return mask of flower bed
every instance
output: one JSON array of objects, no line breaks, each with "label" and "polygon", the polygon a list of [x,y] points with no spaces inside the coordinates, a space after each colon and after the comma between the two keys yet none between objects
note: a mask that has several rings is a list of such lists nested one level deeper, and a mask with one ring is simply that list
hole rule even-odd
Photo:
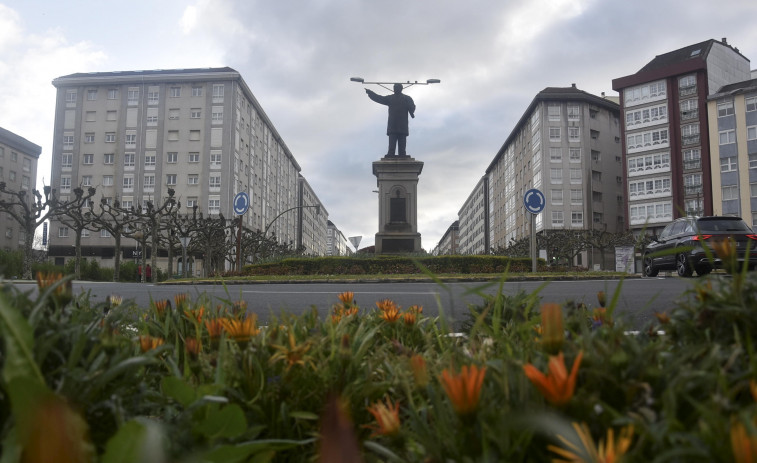
[{"label": "flower bed", "polygon": [[303,316],[275,314],[267,327],[259,325],[244,303],[230,299],[216,306],[204,295],[192,298],[184,294],[140,308],[115,296],[103,304],[91,305],[86,295],[72,295],[65,279],[40,277],[41,296],[36,301],[9,287],[0,298],[0,324],[4,341],[0,407],[3,461],[30,461],[178,462],[309,461],[588,461],[753,461],[756,448],[757,357],[752,337],[757,331],[757,279],[754,273],[698,280],[692,302],[659,315],[646,331],[630,334],[622,320],[614,319],[614,295],[599,295],[596,306],[542,303],[536,293],[482,297],[482,305],[472,308],[463,332],[454,333],[441,319],[425,318],[422,307],[399,308],[392,300],[377,301],[374,307],[358,307],[348,290],[338,296],[328,319],[320,319],[315,311]]}]

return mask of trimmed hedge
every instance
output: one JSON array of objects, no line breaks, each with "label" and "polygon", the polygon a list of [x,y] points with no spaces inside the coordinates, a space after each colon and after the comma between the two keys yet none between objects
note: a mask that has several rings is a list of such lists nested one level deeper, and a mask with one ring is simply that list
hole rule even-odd
[{"label": "trimmed hedge", "polygon": [[[419,264],[435,274],[466,274],[516,272],[526,272],[531,270],[531,258],[513,258],[501,256],[472,255],[470,256],[438,256],[422,257],[382,256],[368,258],[360,257],[341,257],[289,258],[278,262],[248,265],[244,267],[243,275],[346,275],[417,274],[422,273]],[[539,258],[538,265],[542,271],[546,262]]]}]

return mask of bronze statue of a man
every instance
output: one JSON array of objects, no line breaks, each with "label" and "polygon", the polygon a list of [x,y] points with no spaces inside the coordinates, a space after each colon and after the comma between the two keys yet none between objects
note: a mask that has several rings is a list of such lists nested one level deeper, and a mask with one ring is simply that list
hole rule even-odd
[{"label": "bronze statue of a man", "polygon": [[402,84],[395,83],[393,87],[394,94],[385,96],[379,95],[366,88],[366,92],[372,101],[388,106],[388,113],[387,134],[389,137],[389,148],[386,157],[390,157],[395,156],[397,145],[399,148],[398,156],[402,157],[407,157],[406,150],[406,138],[409,134],[408,123],[408,114],[414,119],[415,105],[411,97],[402,93],[403,88]]}]

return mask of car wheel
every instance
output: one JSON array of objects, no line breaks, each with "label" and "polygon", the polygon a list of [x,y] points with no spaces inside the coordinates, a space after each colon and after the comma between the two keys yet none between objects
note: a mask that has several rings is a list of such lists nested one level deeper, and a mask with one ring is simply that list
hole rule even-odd
[{"label": "car wheel", "polygon": [[648,256],[644,256],[643,263],[643,272],[646,277],[655,277],[659,274],[659,270],[653,266],[652,258]]},{"label": "car wheel", "polygon": [[687,256],[685,253],[677,254],[676,261],[676,266],[677,272],[680,277],[688,277],[692,276],[693,272]]},{"label": "car wheel", "polygon": [[704,265],[697,267],[696,272],[698,276],[704,276],[710,273],[714,269],[708,265]]}]

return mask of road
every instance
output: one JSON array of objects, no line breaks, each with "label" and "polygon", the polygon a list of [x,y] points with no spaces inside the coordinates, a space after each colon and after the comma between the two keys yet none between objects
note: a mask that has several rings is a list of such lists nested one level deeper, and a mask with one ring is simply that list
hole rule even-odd
[{"label": "road", "polygon": [[[162,285],[127,283],[74,282],[74,292],[89,291],[93,301],[102,302],[109,294],[117,294],[142,306],[147,306],[150,300],[173,299],[174,294],[186,292],[194,299],[204,292],[214,299],[214,304],[220,300],[246,300],[249,310],[258,314],[261,323],[265,323],[269,315],[283,310],[292,314],[300,314],[316,308],[322,317],[328,316],[333,304],[338,302],[337,295],[344,291],[353,291],[357,302],[363,308],[375,308],[375,302],[386,298],[391,299],[404,308],[415,304],[423,306],[425,315],[433,317],[440,313],[440,307],[449,321],[460,322],[466,318],[468,304],[480,305],[482,301],[482,294],[496,294],[500,286],[481,283],[450,283],[443,286],[433,283],[263,283],[232,285]],[[572,301],[585,303],[591,307],[597,307],[596,293],[604,290],[609,301],[617,288],[621,286],[615,317],[626,321],[635,329],[646,328],[656,312],[665,312],[674,307],[677,301],[692,297],[688,292],[698,280],[673,277],[622,280],[608,280],[507,282],[503,286],[503,293],[512,295],[522,290],[528,292],[539,291],[542,302],[559,302]]]}]

